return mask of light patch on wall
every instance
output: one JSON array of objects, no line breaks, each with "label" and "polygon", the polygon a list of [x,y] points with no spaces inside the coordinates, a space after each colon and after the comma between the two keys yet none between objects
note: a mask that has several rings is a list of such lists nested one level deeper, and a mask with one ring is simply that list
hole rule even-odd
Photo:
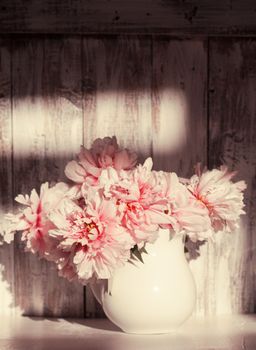
[{"label": "light patch on wall", "polygon": [[93,140],[99,137],[102,138],[106,136],[116,136],[120,145],[132,149],[145,157],[150,156],[151,150],[152,128],[151,96],[148,90],[143,91],[137,90],[130,90],[126,91],[121,89],[116,91],[99,89],[93,100],[85,101],[84,106],[84,141],[86,147],[90,147]]},{"label": "light patch on wall", "polygon": [[[9,282],[6,280],[5,275],[5,271],[6,267],[2,264],[0,264],[0,314],[1,316],[6,315],[6,316],[15,315],[19,315],[23,314],[19,306],[15,306],[14,294],[11,290],[11,286]],[[6,272],[10,273],[10,270]],[[2,249],[1,245],[0,249]]]},{"label": "light patch on wall", "polygon": [[[0,265],[0,290],[1,304],[0,315],[8,315],[10,314],[10,310],[13,310],[14,299],[10,289],[10,285],[9,284],[4,278],[4,271],[5,267],[1,264]],[[1,250],[1,246],[0,248]]]},{"label": "light patch on wall", "polygon": [[65,157],[69,157],[77,153],[82,142],[82,137],[83,133],[82,126],[82,110],[77,108],[72,102],[61,96],[50,96],[46,97],[38,96],[28,96],[25,98],[17,98],[14,100],[13,117],[13,131],[14,157],[21,157],[34,156],[38,158],[44,158],[48,156]]},{"label": "light patch on wall", "polygon": [[187,123],[188,117],[187,115],[188,111],[186,98],[184,94],[181,90],[169,89],[167,88],[161,91],[161,95],[157,95],[160,100],[157,101],[155,109],[153,107],[153,112],[154,134],[153,132],[154,149],[156,149],[159,154],[166,154],[171,155],[176,152],[184,146],[186,142],[187,137],[188,127]]}]

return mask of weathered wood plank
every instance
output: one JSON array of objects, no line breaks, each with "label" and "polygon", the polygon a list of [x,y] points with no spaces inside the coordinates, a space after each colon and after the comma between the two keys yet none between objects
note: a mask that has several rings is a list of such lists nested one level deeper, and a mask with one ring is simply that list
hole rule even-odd
[{"label": "weathered wood plank", "polygon": [[[152,136],[151,123],[151,39],[144,37],[114,37],[96,38],[85,38],[83,41],[83,65],[84,117],[84,144],[89,147],[94,138],[100,137],[116,135],[121,145],[137,151],[140,156],[140,161],[151,155],[151,140]],[[102,315],[99,309],[96,305],[89,290],[87,290],[86,301],[86,307],[87,317],[98,316]]]},{"label": "weathered wood plank", "polygon": [[209,35],[256,35],[256,9],[254,0],[225,0],[221,1],[203,0],[177,1],[173,0],[132,0],[125,2],[121,0],[96,0],[92,1],[74,0],[48,0],[44,1],[36,0],[29,1],[17,0],[12,1],[2,0],[0,10],[0,33],[126,33],[130,32],[143,33],[159,33]]},{"label": "weathered wood plank", "polygon": [[[207,45],[204,41],[196,40],[187,40],[181,41],[166,37],[161,37],[155,36],[153,43],[153,79],[152,102],[153,128],[153,152],[155,168],[167,171],[175,171],[180,176],[185,177],[189,177],[193,174],[194,168],[197,162],[201,162],[206,166],[207,158]],[[198,292],[197,297],[196,315],[204,313],[207,296],[206,292],[207,278],[207,271],[206,264],[208,257],[207,247],[201,247],[200,257],[190,262],[196,282]],[[191,255],[196,256],[196,245],[188,245],[189,250]]]},{"label": "weathered wood plank", "polygon": [[[2,222],[4,214],[11,210],[12,206],[12,130],[11,107],[11,63],[10,40],[0,40],[0,233],[3,229]],[[12,307],[14,304],[14,297],[13,293],[14,285],[13,262],[13,244],[9,245],[6,244],[2,245],[0,243],[0,315],[12,313]]]},{"label": "weathered wood plank", "polygon": [[[38,189],[40,183],[48,180],[55,181],[63,179],[64,164],[73,157],[82,141],[81,75],[81,40],[77,38],[53,38],[49,39],[39,38],[23,38],[13,41],[13,119],[14,193],[27,193],[34,187]],[[17,239],[15,249],[15,292],[16,302],[21,308],[24,314],[50,316],[71,316],[82,317],[84,313],[83,292],[83,287],[58,277],[55,266],[43,261],[39,261],[37,256],[22,251],[20,243]]]},{"label": "weathered wood plank", "polygon": [[[179,41],[168,37],[154,37],[152,56],[150,37],[108,37],[84,37],[82,57],[83,67],[81,74],[80,40],[75,38],[25,38],[14,41],[13,83],[14,163],[14,193],[26,192],[43,181],[60,179],[66,160],[73,158],[83,140],[82,124],[84,123],[84,144],[88,147],[94,138],[116,135],[123,146],[127,146],[139,151],[141,159],[151,154],[152,142],[155,168],[176,171],[183,176],[191,175],[195,163],[200,160],[206,165],[207,155],[207,72],[207,48],[204,41],[196,40]],[[209,166],[214,167],[225,161],[231,168],[239,169],[240,177],[248,181],[247,202],[247,216],[240,231],[231,236],[218,236],[215,244],[210,243],[201,247],[199,258],[190,262],[198,288],[198,296],[196,314],[203,315],[238,312],[255,312],[255,263],[255,155],[255,93],[256,45],[254,40],[238,39],[232,41],[219,39],[211,40],[209,60],[210,84]],[[53,266],[19,250],[20,243],[16,242],[15,259],[15,285],[16,306],[20,306],[26,314],[41,315],[83,316],[83,287],[66,283],[58,277]],[[11,170],[11,153],[10,54],[6,42],[1,40],[0,59],[0,175],[1,208],[8,210],[12,201]],[[3,312],[8,314],[10,293],[5,287],[8,282],[13,292],[13,247],[0,247],[0,262],[7,267],[4,282],[0,282],[0,303],[4,305]],[[86,317],[102,317],[101,310],[87,289],[86,296]],[[153,86],[151,108],[151,77]],[[83,98],[81,98],[81,82],[83,86]],[[151,110],[153,118],[153,131],[151,123]],[[151,59],[153,59],[153,77],[152,74]]]},{"label": "weathered wood plank", "polygon": [[207,79],[207,54],[206,45],[203,41],[191,40],[180,41],[165,37],[155,37],[153,44],[153,89],[152,94],[153,136],[153,151],[156,167],[163,170],[176,171],[180,176],[189,177],[193,172],[194,166],[198,161],[206,162],[207,156],[207,109],[206,98],[207,93],[206,89]]},{"label": "weathered wood plank", "polygon": [[211,168],[225,163],[232,169],[238,170],[240,179],[245,179],[248,186],[246,193],[246,207],[247,215],[243,218],[241,228],[228,237],[224,237],[225,243],[221,240],[215,249],[215,256],[213,260],[215,267],[215,290],[211,291],[214,296],[215,312],[220,313],[224,307],[230,312],[256,312],[256,256],[255,252],[256,238],[255,226],[256,222],[256,188],[255,184],[256,174],[256,103],[255,99],[256,83],[256,40],[238,39],[231,40],[219,39],[210,41],[210,89],[209,100],[210,120],[209,159]]}]

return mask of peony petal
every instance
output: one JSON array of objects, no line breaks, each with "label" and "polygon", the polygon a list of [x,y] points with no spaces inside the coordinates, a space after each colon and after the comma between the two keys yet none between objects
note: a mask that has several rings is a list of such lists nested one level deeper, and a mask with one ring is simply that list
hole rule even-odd
[{"label": "peony petal", "polygon": [[28,195],[22,196],[24,195],[19,194],[19,195],[15,197],[15,201],[16,201],[21,204],[25,205],[29,205],[30,203],[30,199]]},{"label": "peony petal", "polygon": [[73,181],[79,183],[83,183],[83,180],[84,182],[86,176],[86,172],[84,168],[75,161],[70,161],[66,166],[64,171],[66,176]]}]

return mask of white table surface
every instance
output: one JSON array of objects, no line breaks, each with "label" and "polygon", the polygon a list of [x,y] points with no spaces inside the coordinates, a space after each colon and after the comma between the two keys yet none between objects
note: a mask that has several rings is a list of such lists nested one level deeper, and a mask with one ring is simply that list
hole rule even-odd
[{"label": "white table surface", "polygon": [[20,317],[12,318],[0,317],[0,350],[99,350],[139,350],[144,349],[167,350],[207,350],[256,350],[256,316],[248,315],[243,316],[219,317],[215,319],[201,320],[196,320],[190,319],[174,333],[161,335],[141,335],[125,334],[107,320],[101,319],[90,320],[80,319],[55,319]]}]

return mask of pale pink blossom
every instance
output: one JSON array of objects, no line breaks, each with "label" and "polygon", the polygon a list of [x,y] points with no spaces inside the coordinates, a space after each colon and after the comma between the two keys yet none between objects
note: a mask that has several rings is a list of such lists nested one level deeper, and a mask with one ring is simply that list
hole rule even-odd
[{"label": "pale pink blossom", "polygon": [[189,235],[203,234],[208,235],[210,228],[210,221],[207,210],[199,203],[192,198],[190,193],[184,184],[181,183],[176,173],[169,173],[159,171],[161,172],[154,172],[155,183],[154,188],[160,186],[162,197],[167,200],[167,204],[163,211],[170,217],[171,225],[168,226],[173,229],[177,233],[183,232]]},{"label": "pale pink blossom", "polygon": [[107,173],[104,174],[105,185],[104,187],[106,196],[114,199],[122,218],[122,223],[128,230],[131,236],[139,247],[143,245],[147,242],[153,242],[158,236],[159,225],[170,223],[169,217],[164,212],[167,200],[161,197],[161,188],[152,187],[152,162],[151,158],[148,158],[143,165],[139,165],[136,169],[128,173],[122,172],[118,174],[113,174],[113,170],[110,174],[109,179],[107,179]]},{"label": "pale pink blossom", "polygon": [[24,207],[19,209],[18,214],[7,214],[6,219],[9,223],[8,228],[5,233],[7,240],[11,241],[14,237],[15,231],[22,231],[21,239],[26,243],[26,249],[34,253],[37,252],[42,256],[50,255],[55,246],[55,243],[53,239],[48,236],[48,231],[54,227],[53,223],[49,220],[49,213],[56,208],[62,199],[68,191],[69,187],[63,183],[59,183],[50,188],[48,182],[41,185],[39,196],[35,189],[32,190],[30,195],[18,195],[15,199],[18,203],[23,205]]},{"label": "pale pink blossom", "polygon": [[[116,206],[112,201],[101,198],[96,191],[92,198],[88,198],[86,204],[83,208],[73,201],[69,199],[64,199],[58,209],[51,214],[51,218],[57,228],[49,232],[51,236],[59,238],[60,242],[58,248],[63,251],[71,254],[72,263],[79,279],[85,283],[92,279],[97,278],[103,279],[110,278],[115,268],[124,264],[130,258],[130,250],[134,243],[126,232],[125,228],[120,225],[120,219],[117,214],[117,210]],[[58,263],[60,268],[60,261]]]},{"label": "pale pink blossom", "polygon": [[[78,281],[78,278],[75,263],[74,265],[73,260],[75,252],[75,247],[71,248],[71,250],[69,251],[64,251],[58,247],[56,247],[54,259],[53,261],[57,264],[57,267],[59,276],[63,277],[70,281]],[[58,235],[57,239],[62,239]]]},{"label": "pale pink blossom", "polygon": [[65,169],[65,173],[68,178],[77,183],[81,184],[85,182],[91,185],[97,185],[99,176],[101,175],[102,169],[105,169],[109,167],[112,167],[118,171],[122,169],[127,170],[133,169],[137,162],[137,157],[136,153],[132,152],[127,149],[120,149],[117,143],[116,137],[115,136],[111,138],[109,136],[102,139],[99,138],[94,141],[90,150],[87,149],[82,146],[78,155],[78,161],[74,160],[68,163]]},{"label": "pale pink blossom", "polygon": [[181,183],[175,173],[169,173],[152,171],[152,161],[149,157],[143,165],[136,166],[138,167],[130,172],[122,172],[118,174],[112,171],[103,173],[104,182],[101,180],[104,185],[105,195],[115,199],[122,216],[122,223],[129,231],[136,243],[140,246],[148,242],[153,242],[158,236],[158,230],[160,226],[172,229],[177,233],[197,234],[206,233],[210,228],[210,221],[207,210],[193,199],[187,188]]},{"label": "pale pink blossom", "polygon": [[232,183],[233,173],[229,173],[226,167],[201,173],[200,171],[190,179],[179,179],[176,174],[152,170],[152,159],[148,158],[143,165],[136,166],[137,156],[126,149],[120,149],[114,136],[95,140],[89,151],[82,146],[77,159],[68,163],[64,173],[75,183],[71,186],[61,183],[49,188],[48,182],[42,185],[39,194],[33,189],[30,195],[18,195],[15,200],[23,206],[16,215],[7,214],[8,226],[5,231],[4,240],[10,243],[16,231],[22,231],[21,239],[26,243],[26,249],[56,263],[60,275],[70,280],[77,280],[84,284],[99,279],[109,279],[117,268],[122,266],[131,258],[132,248],[141,248],[148,242],[153,243],[158,237],[160,227],[169,228],[175,234],[187,234],[192,241],[209,239],[215,231],[226,229],[232,231],[237,225],[240,214],[243,214],[243,191],[246,187],[243,181]]},{"label": "pale pink blossom", "polygon": [[235,173],[229,172],[226,166],[223,166],[219,169],[209,170],[202,173],[199,173],[191,178],[188,187],[189,190],[196,200],[207,209],[211,220],[212,226],[215,231],[224,230],[224,229],[230,232],[237,227],[240,215],[245,213],[243,209],[244,205],[243,198],[244,198],[243,193],[246,187],[245,181],[240,181],[235,183],[231,181],[235,174]]}]

